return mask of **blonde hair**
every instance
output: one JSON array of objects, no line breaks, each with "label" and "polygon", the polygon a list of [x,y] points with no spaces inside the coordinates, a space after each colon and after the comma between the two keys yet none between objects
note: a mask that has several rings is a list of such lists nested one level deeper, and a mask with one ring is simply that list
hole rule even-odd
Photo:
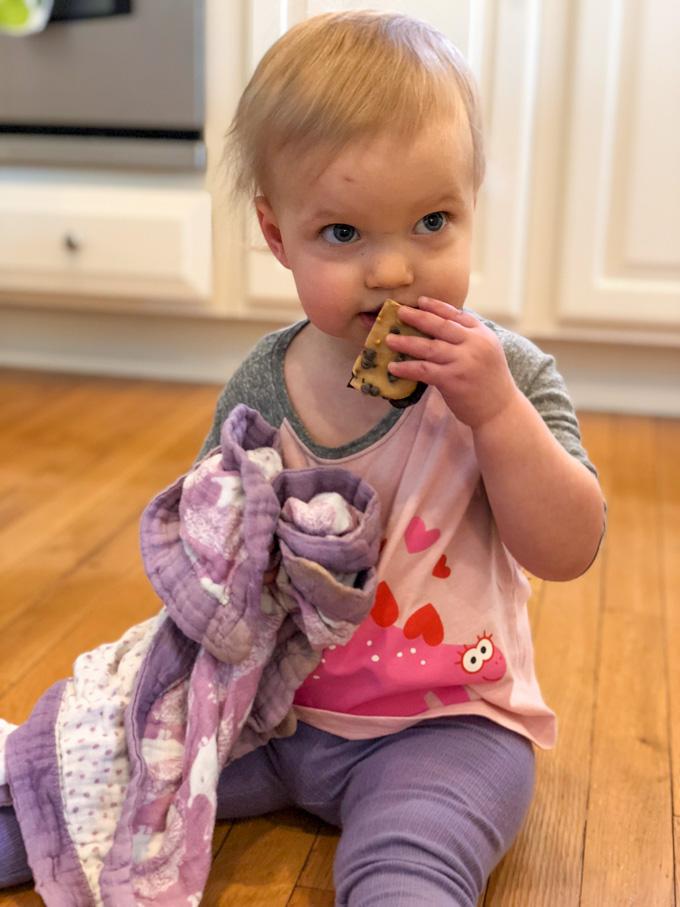
[{"label": "blonde hair", "polygon": [[314,148],[335,155],[351,141],[388,130],[408,139],[416,135],[432,116],[457,114],[462,103],[471,133],[473,156],[472,166],[475,193],[484,178],[484,158],[480,111],[474,79],[464,57],[444,35],[428,24],[402,14],[355,10],[317,15],[294,26],[270,47],[260,62],[243,93],[227,136],[225,157],[235,192],[253,196],[267,187],[268,164],[283,149],[303,155]]}]

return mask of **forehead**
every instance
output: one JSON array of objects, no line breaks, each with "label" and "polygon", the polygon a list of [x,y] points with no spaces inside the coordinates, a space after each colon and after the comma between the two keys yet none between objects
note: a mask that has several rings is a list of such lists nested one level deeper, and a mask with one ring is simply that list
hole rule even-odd
[{"label": "forehead", "polygon": [[316,148],[296,158],[292,152],[278,172],[283,175],[289,191],[282,187],[283,194],[292,193],[303,206],[317,205],[327,199],[329,207],[335,210],[340,203],[347,204],[351,197],[366,205],[409,202],[419,204],[428,196],[437,197],[443,194],[459,196],[473,195],[473,149],[469,126],[463,116],[453,120],[431,123],[412,136],[386,131],[349,142],[338,152]]}]

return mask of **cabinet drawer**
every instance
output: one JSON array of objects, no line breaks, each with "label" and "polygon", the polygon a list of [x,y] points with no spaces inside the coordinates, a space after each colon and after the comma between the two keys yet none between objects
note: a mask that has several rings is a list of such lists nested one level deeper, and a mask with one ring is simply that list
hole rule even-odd
[{"label": "cabinet drawer", "polygon": [[0,187],[0,289],[53,294],[196,302],[207,302],[211,292],[211,206],[209,193],[201,190],[132,188],[117,186],[84,186],[80,184],[4,185]]}]

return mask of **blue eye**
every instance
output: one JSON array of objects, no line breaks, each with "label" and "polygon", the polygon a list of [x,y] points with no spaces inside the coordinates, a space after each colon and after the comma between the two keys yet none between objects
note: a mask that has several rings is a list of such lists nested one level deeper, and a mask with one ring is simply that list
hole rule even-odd
[{"label": "blue eye", "polygon": [[[421,218],[416,225],[415,232],[420,233],[433,233],[441,231],[448,221],[448,218],[445,212],[440,211],[430,213]],[[418,228],[422,226],[423,230]]]},{"label": "blue eye", "polygon": [[322,229],[321,234],[326,241],[333,244],[348,244],[354,241],[358,238],[358,231],[353,226],[346,224],[332,224]]}]

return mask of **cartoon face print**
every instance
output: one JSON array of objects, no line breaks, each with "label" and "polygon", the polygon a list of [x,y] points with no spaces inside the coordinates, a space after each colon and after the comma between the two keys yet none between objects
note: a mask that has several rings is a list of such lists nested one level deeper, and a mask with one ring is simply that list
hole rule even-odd
[{"label": "cartoon face print", "polygon": [[[466,648],[462,656],[460,663],[464,671],[473,676],[481,673],[486,666],[487,670],[481,675],[483,680],[490,681],[500,679],[505,672],[505,666],[503,658],[503,670],[499,673],[501,653],[494,646],[491,635],[484,635],[477,637],[477,643]],[[498,676],[489,676],[489,674],[498,674]]]},{"label": "cartoon face print", "polygon": [[[319,666],[306,680],[298,692],[295,703],[322,708],[321,701],[333,701],[335,710],[357,714],[394,715],[420,714],[435,704],[448,705],[471,699],[467,686],[499,681],[506,673],[506,660],[490,634],[482,633],[473,644],[450,645],[443,642],[443,626],[435,606],[429,602],[410,616],[403,628],[396,625],[399,609],[389,585],[384,580],[379,584],[372,613],[359,627],[347,645],[326,650]],[[384,626],[387,615],[394,615],[394,621],[388,626]]]},{"label": "cartoon face print", "polygon": [[[436,601],[426,601],[413,610],[413,602],[399,602],[389,583],[384,579],[379,582],[370,616],[358,627],[348,645],[325,650],[320,664],[299,689],[295,699],[297,704],[355,714],[390,716],[416,715],[439,706],[465,702],[480,695],[474,687],[502,680],[507,670],[506,659],[489,631],[482,629],[473,642],[466,640],[456,644],[446,643],[444,626]],[[428,573],[434,579],[423,585],[428,594],[436,592],[441,585],[442,598],[447,595],[447,582],[455,579],[455,562],[436,548],[442,532],[436,527],[428,527],[422,518],[414,516],[408,524],[401,541],[408,555],[426,563]]]}]

